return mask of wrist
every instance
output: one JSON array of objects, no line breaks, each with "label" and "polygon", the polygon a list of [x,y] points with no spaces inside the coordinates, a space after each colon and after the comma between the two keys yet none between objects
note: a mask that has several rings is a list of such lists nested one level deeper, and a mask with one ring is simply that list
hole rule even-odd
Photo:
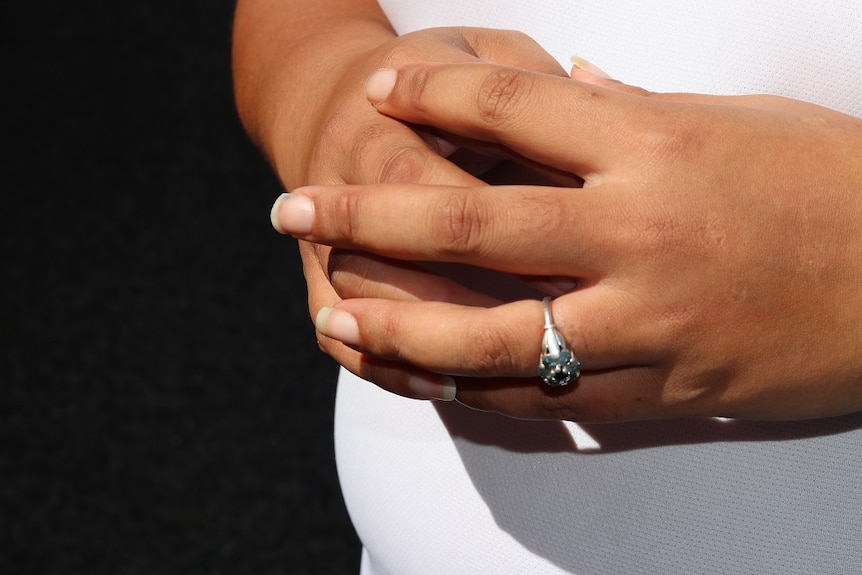
[{"label": "wrist", "polygon": [[343,105],[332,101],[354,90],[358,98],[362,98],[361,87],[374,62],[370,54],[396,37],[392,30],[375,22],[354,21],[347,24],[332,26],[318,34],[314,40],[303,45],[291,62],[280,68],[274,78],[270,95],[271,115],[267,122],[261,126],[259,144],[284,183],[290,188],[307,183],[301,175],[307,173],[307,166],[296,164],[310,159],[309,154],[299,154],[303,158],[297,158],[298,150],[308,143],[317,141],[328,122],[327,116]]},{"label": "wrist", "polygon": [[269,40],[255,40],[251,46],[238,46],[238,40],[234,44],[234,77],[237,108],[244,127],[253,141],[278,171],[283,172],[274,160],[285,156],[300,138],[313,137],[310,131],[320,110],[336,90],[342,77],[349,72],[354,62],[372,50],[396,36],[386,20],[373,17],[363,17],[316,23],[312,33],[294,34],[293,29],[269,34]]}]

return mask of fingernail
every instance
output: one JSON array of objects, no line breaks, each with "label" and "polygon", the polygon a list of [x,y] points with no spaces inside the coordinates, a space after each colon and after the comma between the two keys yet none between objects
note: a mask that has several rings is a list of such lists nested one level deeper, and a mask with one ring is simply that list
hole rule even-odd
[{"label": "fingernail", "polygon": [[431,135],[421,131],[417,131],[417,134],[440,156],[444,158],[448,158],[461,148],[447,140],[437,136]]},{"label": "fingernail", "polygon": [[397,77],[397,72],[393,69],[379,69],[370,75],[367,80],[365,86],[365,93],[368,100],[373,104],[377,104],[386,100],[390,94],[395,84]]},{"label": "fingernail", "polygon": [[567,293],[573,290],[579,286],[579,281],[570,278],[561,277],[557,278],[551,278],[550,283],[559,291],[559,295]]},{"label": "fingernail", "polygon": [[358,324],[355,318],[349,313],[345,311],[328,307],[323,307],[319,311],[315,319],[315,325],[318,331],[328,337],[338,340],[347,345],[359,345],[359,333]]},{"label": "fingernail", "polygon": [[583,71],[603,79],[612,79],[611,76],[590,62],[578,56],[572,56],[571,61],[574,66]]},{"label": "fingernail", "polygon": [[281,234],[306,235],[311,232],[314,218],[314,205],[312,200],[305,196],[299,196],[283,193],[273,204],[270,215],[272,227]]},{"label": "fingernail", "polygon": [[289,197],[289,193],[282,193],[276,200],[273,204],[271,208],[270,215],[271,225],[277,232],[282,233],[286,233],[282,227],[278,219],[278,215],[281,204]]},{"label": "fingernail", "polygon": [[456,384],[453,378],[443,375],[434,376],[416,375],[411,375],[407,382],[408,389],[418,396],[423,398],[444,401],[452,401],[455,399],[457,390]]}]

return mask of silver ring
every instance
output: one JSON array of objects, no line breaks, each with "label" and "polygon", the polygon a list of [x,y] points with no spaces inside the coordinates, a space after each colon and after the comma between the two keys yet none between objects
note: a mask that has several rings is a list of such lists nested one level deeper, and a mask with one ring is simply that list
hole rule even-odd
[{"label": "silver ring", "polygon": [[577,379],[580,375],[580,362],[566,344],[562,336],[557,330],[553,321],[550,308],[552,297],[546,297],[542,301],[545,322],[541,353],[539,362],[538,375],[548,386],[555,387],[564,386]]}]

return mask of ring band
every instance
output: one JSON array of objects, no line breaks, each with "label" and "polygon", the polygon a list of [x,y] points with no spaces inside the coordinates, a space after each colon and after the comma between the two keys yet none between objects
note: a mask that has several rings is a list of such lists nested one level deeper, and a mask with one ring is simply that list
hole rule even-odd
[{"label": "ring band", "polygon": [[552,298],[547,296],[542,301],[545,322],[541,353],[539,363],[538,374],[545,384],[552,387],[559,387],[564,386],[577,379],[580,375],[580,362],[566,345],[565,341],[556,328],[552,318],[550,306]]}]

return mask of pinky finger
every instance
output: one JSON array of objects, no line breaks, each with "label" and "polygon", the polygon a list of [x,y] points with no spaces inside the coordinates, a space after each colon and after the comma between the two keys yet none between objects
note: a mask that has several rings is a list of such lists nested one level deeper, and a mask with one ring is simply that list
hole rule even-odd
[{"label": "pinky finger", "polygon": [[318,332],[318,340],[323,351],[332,357],[347,370],[361,378],[371,382],[384,390],[409,398],[427,400],[452,401],[456,398],[457,387],[454,379],[446,375],[429,372],[406,364],[374,357],[355,350],[337,341],[322,335]]}]

